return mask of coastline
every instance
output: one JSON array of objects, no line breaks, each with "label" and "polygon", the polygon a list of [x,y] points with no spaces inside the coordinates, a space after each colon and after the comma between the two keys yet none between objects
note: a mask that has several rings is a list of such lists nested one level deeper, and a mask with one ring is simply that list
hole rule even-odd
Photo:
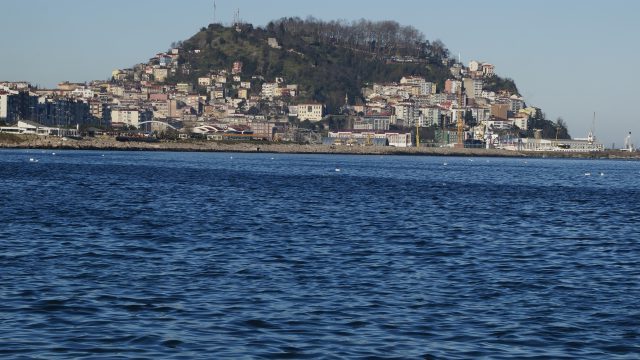
[{"label": "coastline", "polygon": [[29,135],[0,136],[0,148],[7,149],[34,149],[132,151],[161,151],[194,152],[279,153],[302,154],[338,154],[361,155],[408,155],[431,156],[505,157],[599,159],[627,159],[640,160],[640,153],[634,153],[610,150],[601,152],[582,153],[514,151],[497,149],[471,148],[466,148],[414,147],[406,148],[366,146],[343,146],[309,145],[288,143],[244,142],[220,142],[200,140],[170,140],[155,142],[137,142],[133,141],[125,142],[117,141],[112,137],[103,136],[76,140],[56,137]]}]

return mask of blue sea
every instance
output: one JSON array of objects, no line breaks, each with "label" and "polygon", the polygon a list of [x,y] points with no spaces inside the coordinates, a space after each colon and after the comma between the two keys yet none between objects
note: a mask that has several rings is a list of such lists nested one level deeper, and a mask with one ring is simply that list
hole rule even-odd
[{"label": "blue sea", "polygon": [[0,359],[477,359],[640,359],[640,161],[493,158],[205,153],[0,150]]}]

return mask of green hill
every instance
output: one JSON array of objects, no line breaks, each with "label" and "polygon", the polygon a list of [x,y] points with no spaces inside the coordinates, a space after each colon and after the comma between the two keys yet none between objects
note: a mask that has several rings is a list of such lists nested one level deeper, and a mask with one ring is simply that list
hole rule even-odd
[{"label": "green hill", "polygon": [[[403,27],[394,22],[364,22],[350,24],[286,18],[270,23],[264,28],[255,28],[247,23],[237,27],[226,27],[216,24],[211,24],[180,45],[187,55],[181,56],[181,62],[189,64],[189,74],[179,73],[169,80],[196,82],[197,77],[204,76],[213,70],[230,69],[234,61],[242,61],[244,65],[243,74],[260,75],[270,82],[276,77],[284,77],[289,84],[298,84],[301,92],[300,101],[310,100],[325,103],[330,113],[343,104],[346,93],[352,103],[362,96],[361,87],[376,82],[394,82],[407,75],[418,75],[438,84],[439,89],[443,88],[445,80],[450,77],[448,51],[440,41],[429,42],[413,27]],[[275,38],[281,48],[274,48],[268,45],[268,38]]]},{"label": "green hill", "polygon": [[[401,77],[411,75],[421,76],[436,84],[440,92],[444,87],[444,82],[452,77],[449,66],[454,63],[445,45],[439,40],[432,41],[426,40],[424,35],[411,26],[402,26],[393,21],[372,22],[365,20],[350,23],[339,21],[326,22],[315,19],[283,18],[257,28],[247,24],[226,27],[219,24],[211,24],[188,39],[176,45],[181,49],[180,66],[176,74],[169,78],[169,82],[189,82],[197,85],[197,78],[224,69],[230,69],[235,61],[243,62],[243,80],[248,80],[248,76],[262,76],[265,81],[273,82],[276,77],[283,77],[288,84],[297,84],[299,88],[298,102],[313,101],[324,103],[329,113],[333,113],[344,104],[346,94],[351,104],[363,99],[362,87],[375,83],[397,82]],[[497,92],[503,90],[517,94],[517,86],[512,79],[495,76],[486,80],[485,89]],[[545,133],[557,132],[552,122],[544,119],[535,119],[535,125],[545,129]],[[252,91],[258,91],[262,81],[255,80],[252,84]],[[271,47],[268,42],[268,38],[275,38],[280,47]]]}]

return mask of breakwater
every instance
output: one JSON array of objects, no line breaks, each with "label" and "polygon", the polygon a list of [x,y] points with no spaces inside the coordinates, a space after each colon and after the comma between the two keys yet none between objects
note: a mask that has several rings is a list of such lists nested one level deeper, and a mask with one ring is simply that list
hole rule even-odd
[{"label": "breakwater", "polygon": [[88,137],[79,140],[48,136],[0,134],[0,148],[29,149],[63,149],[86,150],[133,151],[173,151],[196,152],[245,152],[298,153],[373,155],[415,155],[438,156],[475,156],[498,157],[546,157],[579,158],[624,159],[640,159],[640,154],[617,151],[608,151],[592,153],[540,152],[515,151],[496,149],[432,147],[409,148],[368,146],[337,146],[284,143],[242,142],[223,142],[199,140],[163,140],[155,142],[117,141],[115,137],[110,136]]}]

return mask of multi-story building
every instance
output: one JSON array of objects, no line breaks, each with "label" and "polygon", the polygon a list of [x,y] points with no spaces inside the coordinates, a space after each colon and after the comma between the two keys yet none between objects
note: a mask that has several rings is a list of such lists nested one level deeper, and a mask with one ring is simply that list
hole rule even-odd
[{"label": "multi-story building", "polygon": [[269,99],[273,99],[276,95],[276,91],[278,87],[278,83],[265,83],[263,84],[262,85],[262,89],[261,93],[262,97]]},{"label": "multi-story building", "polygon": [[495,69],[494,65],[487,63],[483,63],[482,66],[482,70],[483,76],[487,77],[491,77],[495,75]]},{"label": "multi-story building", "polygon": [[183,93],[189,93],[193,91],[193,85],[189,83],[180,83],[176,84],[176,91]]},{"label": "multi-story building", "polygon": [[7,110],[8,104],[8,97],[10,93],[6,91],[0,90],[0,120],[4,120],[7,118],[8,112],[8,108]]},{"label": "multi-story building", "polygon": [[35,120],[37,115],[38,103],[38,96],[33,95],[28,91],[20,91],[13,94],[9,94],[7,97],[7,103],[6,107],[7,111],[6,122],[11,123],[15,123],[19,120]]},{"label": "multi-story building", "polygon": [[458,80],[449,79],[445,81],[445,85],[444,92],[447,94],[457,94],[462,88],[462,82]]},{"label": "multi-story building", "polygon": [[421,107],[419,110],[422,116],[422,122],[421,126],[440,126],[442,122],[442,118],[444,114],[444,110],[437,106],[429,106],[425,107]]},{"label": "multi-story building", "polygon": [[99,119],[92,117],[90,111],[90,107],[87,102],[68,98],[51,98],[41,97],[37,105],[37,122],[43,125],[68,128],[73,128],[78,126],[91,125],[96,125],[99,121]]},{"label": "multi-story building", "polygon": [[519,97],[516,95],[512,95],[509,99],[510,107],[510,111],[514,113],[516,113],[525,108],[525,103],[523,99],[524,98]]},{"label": "multi-story building", "polygon": [[302,121],[307,120],[314,121],[318,121],[322,120],[324,106],[321,104],[311,103],[306,104],[299,104],[297,107],[297,113],[298,119]]},{"label": "multi-story building", "polygon": [[137,128],[140,122],[140,112],[138,109],[128,108],[115,108],[111,110],[111,122],[112,126],[116,127],[133,126]]},{"label": "multi-story building", "polygon": [[394,105],[395,113],[397,120],[402,120],[406,126],[411,126],[415,125],[415,121],[417,120],[417,114],[415,104],[410,101],[402,102]]},{"label": "multi-story building", "polygon": [[465,78],[464,81],[464,85],[465,93],[467,97],[473,99],[481,96],[483,88],[483,83],[482,79],[476,78]]}]

